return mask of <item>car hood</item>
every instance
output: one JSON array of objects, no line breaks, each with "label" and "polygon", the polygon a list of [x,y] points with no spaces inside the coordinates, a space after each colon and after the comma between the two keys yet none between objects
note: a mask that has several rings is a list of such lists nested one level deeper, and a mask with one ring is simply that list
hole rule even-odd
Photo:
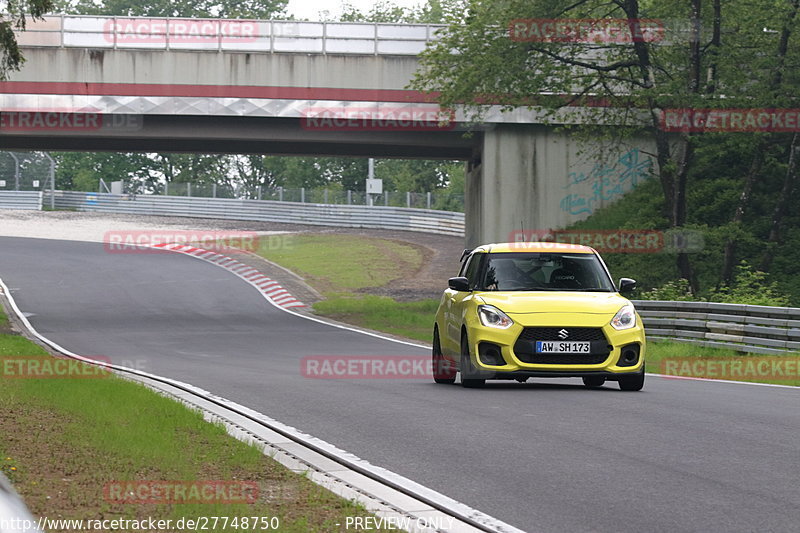
[{"label": "car hood", "polygon": [[485,303],[496,307],[508,314],[555,313],[582,313],[606,315],[613,315],[623,306],[631,302],[617,293],[560,291],[556,292],[527,292],[515,291],[513,292],[483,292],[476,296]]}]

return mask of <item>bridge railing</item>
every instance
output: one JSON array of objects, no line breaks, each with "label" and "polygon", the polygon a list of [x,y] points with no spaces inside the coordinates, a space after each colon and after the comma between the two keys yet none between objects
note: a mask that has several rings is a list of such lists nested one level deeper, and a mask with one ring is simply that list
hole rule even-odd
[{"label": "bridge railing", "polygon": [[253,20],[122,17],[54,15],[41,20],[28,22],[26,31],[16,34],[20,45],[28,47],[75,47],[103,49],[203,50],[282,53],[355,54],[362,55],[418,55],[424,48],[442,25],[372,23],[316,22],[273,20],[269,21]]},{"label": "bridge railing", "polygon": [[633,302],[642,318],[649,339],[664,339],[704,346],[731,349],[742,352],[780,355],[800,350],[800,308],[790,308],[709,302],[653,301],[640,300]]}]

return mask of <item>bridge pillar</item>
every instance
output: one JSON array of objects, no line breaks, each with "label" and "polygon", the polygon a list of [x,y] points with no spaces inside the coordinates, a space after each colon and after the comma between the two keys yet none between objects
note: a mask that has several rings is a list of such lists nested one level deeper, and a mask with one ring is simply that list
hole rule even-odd
[{"label": "bridge pillar", "polygon": [[603,142],[595,139],[590,144],[577,140],[568,133],[546,125],[497,124],[483,133],[483,138],[468,165],[465,192],[465,246],[471,247],[487,243],[514,240],[514,231],[563,228],[588,217],[596,210],[612,202],[653,176],[652,171],[655,167],[652,144],[642,139],[631,139],[624,142]]}]

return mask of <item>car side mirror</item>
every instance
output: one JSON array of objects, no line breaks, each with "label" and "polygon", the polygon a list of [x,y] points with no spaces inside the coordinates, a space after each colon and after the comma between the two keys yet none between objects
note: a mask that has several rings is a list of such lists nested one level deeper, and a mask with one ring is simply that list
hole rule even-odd
[{"label": "car side mirror", "polygon": [[453,277],[448,280],[448,287],[451,289],[462,292],[471,292],[468,279],[465,277]]},{"label": "car side mirror", "polygon": [[629,278],[620,278],[618,290],[619,293],[628,293],[632,291],[636,288],[636,280]]}]

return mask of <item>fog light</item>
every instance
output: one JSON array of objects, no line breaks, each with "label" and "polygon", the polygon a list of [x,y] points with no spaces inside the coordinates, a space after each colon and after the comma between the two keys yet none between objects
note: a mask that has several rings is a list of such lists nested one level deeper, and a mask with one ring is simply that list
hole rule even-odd
[{"label": "fog light", "polygon": [[620,357],[617,366],[624,367],[634,366],[639,362],[640,346],[638,343],[634,343],[622,347]]},{"label": "fog light", "polygon": [[495,344],[487,342],[480,342],[478,347],[479,357],[482,364],[493,366],[502,366],[506,364],[502,356],[500,347]]}]

